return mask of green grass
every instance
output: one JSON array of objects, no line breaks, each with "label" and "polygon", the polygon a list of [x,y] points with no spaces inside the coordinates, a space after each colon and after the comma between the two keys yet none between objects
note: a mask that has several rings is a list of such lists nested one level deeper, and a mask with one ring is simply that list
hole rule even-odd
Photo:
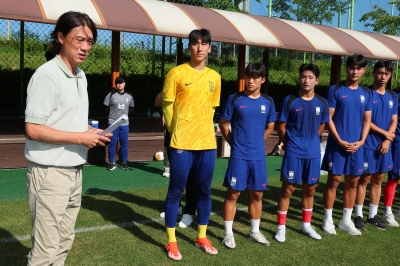
[{"label": "green grass", "polygon": [[[246,208],[249,197],[245,191],[238,201],[238,209],[233,227],[237,246],[236,250],[228,250],[221,243],[224,231],[221,213],[226,190],[221,184],[227,163],[226,159],[217,159],[215,174],[212,190],[213,202],[213,212],[208,229],[208,236],[220,253],[215,256],[208,255],[194,247],[197,228],[195,224],[186,229],[177,228],[177,238],[183,258],[179,265],[340,265],[379,265],[392,264],[400,259],[398,252],[394,252],[400,240],[400,228],[394,228],[384,231],[368,226],[361,237],[354,237],[337,229],[338,236],[326,236],[319,228],[323,218],[322,191],[326,181],[326,176],[322,176],[316,195],[316,202],[314,208],[313,223],[324,239],[316,241],[300,234],[298,230],[301,224],[300,189],[293,194],[287,222],[287,239],[285,243],[279,243],[273,240],[273,235],[276,229],[276,204],[280,187],[279,175],[280,157],[266,157],[269,173],[269,188],[264,194],[264,203],[261,230],[271,242],[271,247],[261,246],[248,240],[249,220]],[[162,164],[158,162],[130,163],[132,171],[117,170],[110,172],[105,171],[104,166],[87,166],[84,171],[84,192],[81,210],[75,227],[78,232],[72,249],[66,261],[66,265],[168,265],[177,264],[168,259],[164,250],[166,239],[164,226],[158,212],[162,211],[169,179],[161,178]],[[26,256],[31,246],[29,238],[10,243],[4,243],[5,238],[26,236],[30,235],[29,205],[21,190],[25,193],[24,169],[0,171],[0,265],[26,265],[27,260]],[[336,225],[341,217],[342,202],[339,198],[335,203],[334,218]],[[12,194],[17,196],[3,196],[12,183],[16,184]],[[113,228],[102,230],[106,226],[117,225]],[[341,185],[338,190],[338,197],[341,197]],[[396,200],[395,211],[400,207]]]}]

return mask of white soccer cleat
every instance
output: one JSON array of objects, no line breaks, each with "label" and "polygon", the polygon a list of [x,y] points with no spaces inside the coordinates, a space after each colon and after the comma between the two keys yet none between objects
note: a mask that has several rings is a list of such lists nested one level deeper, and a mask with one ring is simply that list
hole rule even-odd
[{"label": "white soccer cleat", "polygon": [[392,214],[387,214],[386,211],[383,215],[383,219],[387,222],[388,225],[395,227],[399,227],[399,225],[396,220],[394,215]]},{"label": "white soccer cleat", "polygon": [[236,248],[235,240],[233,235],[225,235],[224,240],[223,238],[222,244],[224,244],[227,248],[234,249]]},{"label": "white soccer cleat", "polygon": [[321,227],[323,229],[324,233],[328,234],[329,235],[336,235],[335,224],[334,226],[333,221],[324,220]]},{"label": "white soccer cleat", "polygon": [[301,233],[306,235],[312,238],[317,240],[321,240],[322,238],[314,229],[312,226],[304,226],[302,225],[300,229],[300,231]]},{"label": "white soccer cleat", "polygon": [[282,243],[285,242],[286,238],[286,228],[278,228],[274,237],[277,241]]},{"label": "white soccer cleat", "polygon": [[266,246],[270,246],[270,243],[261,232],[253,232],[255,233],[250,233],[249,235],[249,239]]},{"label": "white soccer cleat", "polygon": [[361,235],[361,231],[358,230],[355,226],[353,222],[354,221],[349,220],[345,221],[341,220],[338,227],[339,227],[339,229],[347,232],[352,235],[356,236],[360,236]]}]

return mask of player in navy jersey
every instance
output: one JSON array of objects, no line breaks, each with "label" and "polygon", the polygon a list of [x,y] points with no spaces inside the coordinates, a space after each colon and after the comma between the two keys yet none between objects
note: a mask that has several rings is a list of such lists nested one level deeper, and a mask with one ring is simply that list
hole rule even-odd
[{"label": "player in navy jersey", "polygon": [[333,207],[336,196],[336,190],[342,179],[343,174],[345,177],[345,184],[343,194],[343,216],[339,224],[339,229],[347,232],[352,235],[361,235],[361,232],[355,227],[351,217],[355,201],[357,184],[361,174],[364,172],[363,146],[370,130],[372,105],[371,102],[371,92],[367,87],[359,85],[359,81],[365,71],[366,63],[364,56],[356,54],[347,58],[346,65],[346,80],[330,87],[327,93],[326,97],[329,107],[329,112],[330,120],[328,123],[329,133],[326,149],[321,168],[323,170],[328,171],[328,178],[324,190],[324,201],[325,215],[322,226],[325,233],[336,235],[336,230],[333,222],[332,213]]},{"label": "player in navy jersey", "polygon": [[[397,96],[393,91],[386,89],[386,85],[390,78],[393,71],[393,65],[388,61],[377,61],[373,68],[374,83],[370,86],[372,98],[372,107],[371,128],[366,140],[364,147],[364,174],[361,176],[357,186],[357,194],[355,208],[356,216],[354,223],[357,229],[365,230],[362,210],[366,192],[367,185],[371,181],[369,189],[370,205],[367,223],[375,226],[380,229],[385,230],[388,228],[377,214],[379,202],[381,195],[381,184],[386,172],[391,171],[393,167],[391,144],[395,137],[395,132],[397,125],[397,121],[398,103]],[[385,214],[389,221],[393,220],[394,224],[399,224],[394,220],[394,216],[390,217]]]},{"label": "player in navy jersey", "polygon": [[[400,121],[398,121],[395,133],[395,138],[392,144],[392,152],[393,166],[392,170],[388,174],[388,179],[384,188],[384,198],[385,212],[383,215],[383,217],[390,226],[398,227],[399,225],[395,218],[394,214],[392,212],[392,206],[395,195],[398,182],[400,178]],[[400,93],[397,94],[398,106],[398,120],[400,119]],[[400,220],[400,208],[397,213],[397,219]]]},{"label": "player in navy jersey", "polygon": [[[266,72],[265,67],[262,63],[250,63],[245,70],[245,83],[246,89],[242,92],[230,95],[223,109],[219,125],[222,134],[231,147],[231,154],[223,185],[228,188],[224,204],[223,214],[225,230],[225,236],[222,242],[225,246],[232,249],[236,247],[232,229],[233,222],[236,211],[236,203],[241,192],[247,188],[249,191],[249,205],[248,209],[251,222],[251,227],[249,235],[250,239],[258,243],[269,246],[269,242],[259,230],[260,221],[262,212],[262,202],[263,192],[266,188],[268,184],[266,166],[264,142],[273,131],[276,118],[276,113],[274,103],[272,98],[264,94],[260,93],[260,87],[265,81]],[[229,121],[231,124],[231,132],[229,129]]]},{"label": "player in navy jersey", "polygon": [[282,184],[278,202],[278,228],[274,238],[280,242],[285,242],[286,236],[286,218],[291,195],[295,191],[296,185],[302,183],[302,224],[299,232],[318,240],[322,237],[315,231],[311,225],[312,212],[314,200],[314,195],[320,175],[320,137],[325,127],[325,123],[329,122],[329,112],[328,105],[325,99],[314,92],[314,87],[319,81],[319,76],[320,72],[317,66],[313,64],[304,64],[299,67],[300,77],[300,91],[294,93],[286,97],[281,105],[278,120],[278,131],[280,138],[286,146],[286,149],[281,168],[281,178]]}]

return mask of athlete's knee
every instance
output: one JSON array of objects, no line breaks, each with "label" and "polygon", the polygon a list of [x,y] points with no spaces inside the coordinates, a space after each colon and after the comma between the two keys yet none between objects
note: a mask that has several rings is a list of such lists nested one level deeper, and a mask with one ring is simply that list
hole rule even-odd
[{"label": "athlete's knee", "polygon": [[238,199],[240,195],[240,191],[236,191],[228,189],[227,193],[226,194],[226,201],[232,202],[236,202]]},{"label": "athlete's knee", "polygon": [[249,190],[250,201],[257,202],[262,201],[263,195],[263,191],[253,190]]}]

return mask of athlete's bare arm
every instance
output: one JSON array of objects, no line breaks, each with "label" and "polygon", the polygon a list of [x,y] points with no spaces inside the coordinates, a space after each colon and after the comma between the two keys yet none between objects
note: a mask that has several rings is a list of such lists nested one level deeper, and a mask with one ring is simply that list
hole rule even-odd
[{"label": "athlete's bare arm", "polygon": [[284,122],[278,121],[277,124],[277,131],[281,142],[284,142],[282,143],[286,144],[286,123]]},{"label": "athlete's bare arm", "polygon": [[230,144],[230,139],[231,133],[229,129],[229,121],[228,121],[224,119],[220,118],[219,125],[219,126],[221,133],[227,142]]}]

